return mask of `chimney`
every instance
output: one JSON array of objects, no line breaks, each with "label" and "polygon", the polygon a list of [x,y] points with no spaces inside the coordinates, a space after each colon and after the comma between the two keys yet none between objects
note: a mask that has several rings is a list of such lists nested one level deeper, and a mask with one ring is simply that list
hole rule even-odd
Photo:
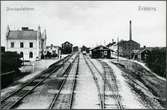
[{"label": "chimney", "polygon": [[131,19],[129,22],[129,40],[132,40],[132,32],[131,23]]}]

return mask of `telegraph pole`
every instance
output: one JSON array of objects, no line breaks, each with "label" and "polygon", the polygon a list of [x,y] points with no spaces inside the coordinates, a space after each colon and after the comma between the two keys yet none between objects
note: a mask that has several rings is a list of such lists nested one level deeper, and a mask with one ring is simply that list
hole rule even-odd
[{"label": "telegraph pole", "polygon": [[119,36],[117,39],[117,62],[119,62]]}]

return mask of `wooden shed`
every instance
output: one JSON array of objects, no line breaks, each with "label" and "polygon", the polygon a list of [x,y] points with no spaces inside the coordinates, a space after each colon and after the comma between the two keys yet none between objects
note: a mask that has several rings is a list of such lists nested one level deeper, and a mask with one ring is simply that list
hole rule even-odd
[{"label": "wooden shed", "polygon": [[100,45],[101,46],[98,46],[94,48],[91,50],[92,58],[110,58],[111,56],[111,50],[108,48],[104,46]]},{"label": "wooden shed", "polygon": [[143,49],[133,50],[132,55],[131,54],[132,59],[145,62],[148,56],[150,55],[151,51],[149,49],[145,48]]}]

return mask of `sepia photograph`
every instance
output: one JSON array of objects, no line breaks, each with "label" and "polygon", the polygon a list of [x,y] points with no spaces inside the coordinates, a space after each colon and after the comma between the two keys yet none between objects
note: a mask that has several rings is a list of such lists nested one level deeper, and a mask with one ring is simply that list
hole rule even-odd
[{"label": "sepia photograph", "polygon": [[166,0],[162,1],[1,1],[1,67],[0,72],[1,86],[1,109],[166,109],[167,107],[166,54]]}]

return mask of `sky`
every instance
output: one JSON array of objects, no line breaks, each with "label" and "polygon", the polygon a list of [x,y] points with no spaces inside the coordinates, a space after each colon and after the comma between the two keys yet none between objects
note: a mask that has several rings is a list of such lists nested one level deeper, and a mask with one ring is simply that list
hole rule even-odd
[{"label": "sky", "polygon": [[[1,45],[6,46],[5,39],[8,24],[11,30],[16,30],[26,26],[32,29],[36,30],[39,25],[41,26],[41,31],[45,31],[43,30],[46,29],[47,37],[47,45],[53,44],[60,46],[63,42],[67,41],[71,42],[75,46],[80,46],[85,45],[89,47],[93,47],[97,45],[106,45],[114,39],[116,42],[119,37],[119,40],[129,40],[129,20],[132,20],[132,39],[137,42],[142,46],[152,47],[159,46],[166,46],[166,1],[21,1],[1,1]],[[146,10],[149,8],[151,10]]]}]

